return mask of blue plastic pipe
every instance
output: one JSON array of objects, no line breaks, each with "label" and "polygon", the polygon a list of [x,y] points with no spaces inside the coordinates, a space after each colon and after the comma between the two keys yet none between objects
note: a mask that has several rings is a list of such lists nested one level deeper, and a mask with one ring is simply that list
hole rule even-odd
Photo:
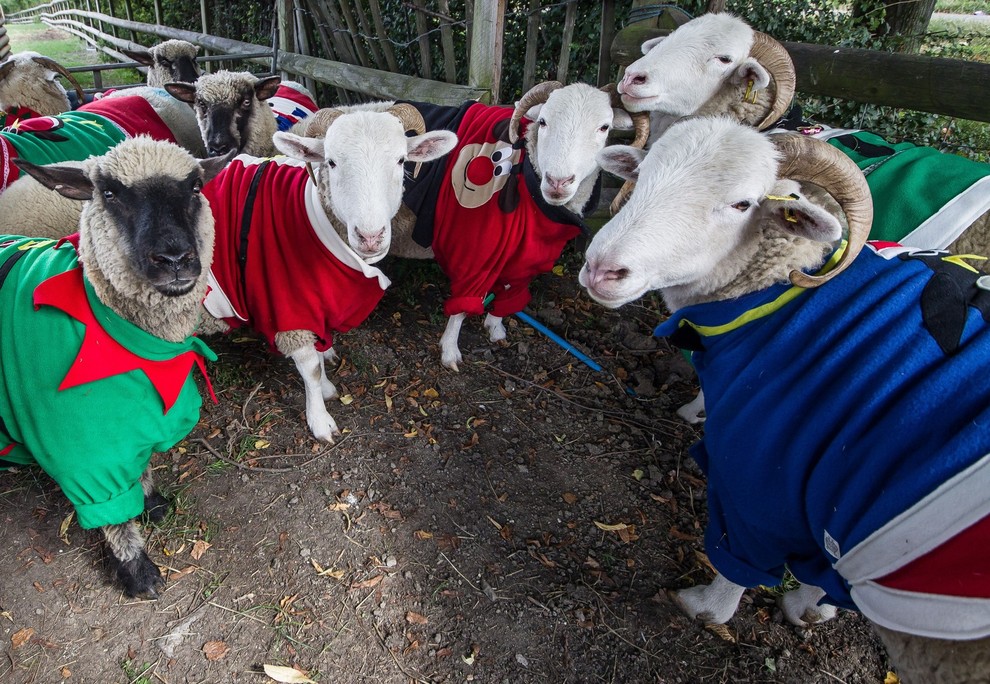
[{"label": "blue plastic pipe", "polygon": [[590,368],[597,372],[603,370],[601,366],[564,339],[552,331],[544,325],[529,315],[523,312],[519,312],[515,314],[518,318],[549,338]]}]

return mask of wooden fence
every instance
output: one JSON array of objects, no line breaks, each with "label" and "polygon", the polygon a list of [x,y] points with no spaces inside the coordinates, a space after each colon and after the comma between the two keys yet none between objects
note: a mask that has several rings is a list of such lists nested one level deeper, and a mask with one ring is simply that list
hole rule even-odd
[{"label": "wooden fence", "polygon": [[2,6],[0,6],[0,61],[3,61],[10,54],[9,37],[7,33],[5,24],[6,20]]}]

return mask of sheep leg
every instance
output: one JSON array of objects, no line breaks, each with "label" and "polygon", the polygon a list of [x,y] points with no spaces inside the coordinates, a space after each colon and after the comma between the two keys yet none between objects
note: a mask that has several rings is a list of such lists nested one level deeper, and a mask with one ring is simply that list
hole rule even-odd
[{"label": "sheep leg", "polygon": [[454,371],[458,371],[458,364],[462,362],[462,357],[458,345],[458,341],[461,328],[466,316],[463,312],[449,317],[447,326],[441,338],[441,361],[442,365]]},{"label": "sheep leg", "polygon": [[784,593],[778,602],[785,617],[791,624],[806,628],[813,624],[827,621],[837,616],[837,608],[829,604],[819,605],[819,601],[825,596],[825,591],[813,585],[803,584],[796,589]]},{"label": "sheep leg", "polygon": [[288,355],[294,362],[304,384],[306,401],[306,415],[307,423],[315,438],[332,443],[334,435],[339,435],[340,431],[335,422],[326,409],[323,396],[324,383],[332,385],[325,375],[323,355],[310,345],[293,351]]},{"label": "sheep leg", "polygon": [[327,377],[326,368],[328,364],[335,368],[339,365],[340,357],[332,347],[322,352],[321,363],[323,373],[321,379],[321,388],[323,401],[327,401],[338,397],[338,392],[335,386]]},{"label": "sheep leg", "polygon": [[917,684],[931,682],[942,684],[967,684],[990,681],[990,637],[964,641],[954,641],[906,634],[872,624],[884,644],[894,669],[904,684]]},{"label": "sheep leg", "polygon": [[733,583],[718,574],[710,585],[701,585],[674,592],[667,593],[674,604],[690,617],[699,619],[706,623],[713,623],[722,624],[731,619],[746,588]]},{"label": "sheep leg", "polygon": [[150,464],[142,474],[140,481],[144,495],[144,510],[150,521],[156,523],[162,521],[168,513],[170,506],[169,501],[156,490],[154,486],[152,470]]},{"label": "sheep leg", "polygon": [[494,343],[502,341],[506,339],[506,331],[504,326],[502,317],[495,316],[491,314],[488,314],[485,319],[484,326],[489,332],[489,340]]},{"label": "sheep leg", "polygon": [[690,402],[680,407],[676,412],[679,417],[689,424],[698,424],[705,421],[705,407],[703,390],[699,390],[698,395]]},{"label": "sheep leg", "polygon": [[123,587],[126,594],[131,597],[157,598],[159,588],[164,585],[164,580],[156,564],[150,560],[146,552],[143,537],[133,520],[122,524],[103,526],[101,530],[107,542],[111,569],[116,579]]}]

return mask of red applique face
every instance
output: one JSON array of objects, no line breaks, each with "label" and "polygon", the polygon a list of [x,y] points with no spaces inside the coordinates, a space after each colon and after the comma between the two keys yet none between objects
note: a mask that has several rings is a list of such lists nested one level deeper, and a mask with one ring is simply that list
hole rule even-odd
[{"label": "red applique face", "polygon": [[510,176],[513,166],[520,162],[522,151],[513,149],[510,143],[502,141],[470,144],[462,147],[451,173],[451,181],[459,204],[466,208],[479,208],[504,188]]}]

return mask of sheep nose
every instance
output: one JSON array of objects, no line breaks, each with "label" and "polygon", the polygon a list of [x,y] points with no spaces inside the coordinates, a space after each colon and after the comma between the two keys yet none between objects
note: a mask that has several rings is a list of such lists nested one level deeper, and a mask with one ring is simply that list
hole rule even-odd
[{"label": "sheep nose", "polygon": [[639,73],[635,72],[631,73],[627,72],[620,83],[618,89],[620,93],[624,92],[631,86],[636,86],[645,85],[647,81],[647,75],[644,73]]},{"label": "sheep nose", "polygon": [[385,231],[383,227],[376,232],[369,234],[360,233],[358,236],[360,245],[364,251],[374,251],[380,248],[383,241]]},{"label": "sheep nose", "polygon": [[565,189],[575,181],[575,174],[563,179],[556,179],[548,174],[544,177],[549,187],[554,191],[561,191]]},{"label": "sheep nose", "polygon": [[187,250],[180,253],[154,253],[149,255],[149,261],[157,267],[166,270],[177,272],[195,259],[195,253],[191,250]]},{"label": "sheep nose", "polygon": [[211,157],[216,157],[225,155],[233,148],[229,143],[221,142],[210,142],[207,148],[208,154]]},{"label": "sheep nose", "polygon": [[617,281],[626,278],[629,274],[629,269],[620,267],[614,268],[590,261],[586,261],[583,270],[582,286],[594,288],[608,281]]}]

